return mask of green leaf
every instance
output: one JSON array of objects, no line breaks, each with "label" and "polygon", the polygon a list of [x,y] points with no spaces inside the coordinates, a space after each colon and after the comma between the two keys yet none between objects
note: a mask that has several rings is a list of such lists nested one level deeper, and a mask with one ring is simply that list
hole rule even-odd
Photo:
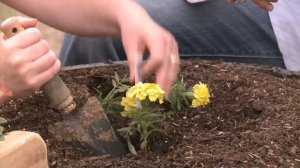
[{"label": "green leaf", "polygon": [[128,138],[127,142],[129,150],[132,154],[137,155],[136,149],[135,148],[132,144],[129,138]]},{"label": "green leaf", "polygon": [[120,128],[116,131],[122,132],[126,132],[128,129],[128,127],[122,127],[124,128]]},{"label": "green leaf", "polygon": [[140,145],[141,149],[146,149],[147,145],[147,138],[145,139],[144,140]]},{"label": "green leaf", "polygon": [[181,109],[181,104],[179,103],[177,103],[177,110],[180,111]]},{"label": "green leaf", "polygon": [[117,86],[116,82],[113,78],[112,83],[113,87],[116,88]]},{"label": "green leaf", "polygon": [[7,120],[1,117],[0,118],[0,125],[7,123]]},{"label": "green leaf", "polygon": [[122,93],[128,90],[129,88],[129,86],[127,85],[123,85],[119,86],[119,87],[116,91],[120,92],[121,93]]},{"label": "green leaf", "polygon": [[119,77],[116,71],[115,74],[115,78],[118,83],[119,83],[120,79],[119,81]]}]

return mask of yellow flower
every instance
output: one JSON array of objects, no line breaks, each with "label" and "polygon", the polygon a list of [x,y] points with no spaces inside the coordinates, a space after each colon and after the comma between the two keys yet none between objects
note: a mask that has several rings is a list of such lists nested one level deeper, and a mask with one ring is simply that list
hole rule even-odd
[{"label": "yellow flower", "polygon": [[160,104],[164,103],[163,102],[164,96],[163,96],[165,92],[162,90],[158,84],[150,83],[141,83],[141,82],[137,84],[129,89],[126,93],[126,97],[123,97],[121,103],[125,108],[125,112],[122,113],[123,116],[128,116],[126,112],[127,111],[134,111],[137,105],[136,102],[137,100],[142,101],[146,99],[148,96],[148,99],[152,102],[156,102],[158,99]]},{"label": "yellow flower", "polygon": [[125,111],[129,111],[133,110],[136,106],[136,100],[128,97],[122,97],[121,104],[122,105],[125,107]]},{"label": "yellow flower", "polygon": [[151,102],[155,102],[158,99],[160,103],[163,103],[163,96],[165,92],[162,90],[158,84],[150,83],[141,83],[141,82],[137,84],[129,89],[126,93],[126,97],[139,100],[141,101],[145,100],[147,96]]},{"label": "yellow flower", "polygon": [[194,108],[199,107],[199,106],[208,104],[210,101],[210,94],[206,84],[204,84],[200,82],[198,83],[200,84],[196,84],[193,88],[193,94],[194,98],[192,102],[192,107]]},{"label": "yellow flower", "polygon": [[150,83],[145,83],[146,91],[147,94],[149,99],[152,102],[156,102],[154,101],[159,100],[159,103],[162,104],[163,102],[163,96],[165,92],[162,90],[158,84]]},{"label": "yellow flower", "polygon": [[140,83],[137,84],[129,89],[126,93],[126,97],[132,98],[135,99],[135,98],[141,101],[145,99],[147,95],[146,91],[145,93],[145,88],[144,84],[140,82]]}]

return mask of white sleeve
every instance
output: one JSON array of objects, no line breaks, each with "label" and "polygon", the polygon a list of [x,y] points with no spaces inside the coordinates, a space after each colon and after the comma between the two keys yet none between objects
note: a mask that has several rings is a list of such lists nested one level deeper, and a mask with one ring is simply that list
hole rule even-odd
[{"label": "white sleeve", "polygon": [[281,0],[276,3],[274,3],[274,7],[273,11],[269,12],[270,17],[273,28],[276,36],[280,51],[281,51],[287,69],[293,71],[300,71],[300,9],[300,0],[289,0],[285,1]]}]

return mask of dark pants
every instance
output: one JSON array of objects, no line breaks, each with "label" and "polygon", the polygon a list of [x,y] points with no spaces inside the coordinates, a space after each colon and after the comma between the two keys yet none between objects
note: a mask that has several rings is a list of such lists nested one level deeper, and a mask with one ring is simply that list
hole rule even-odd
[{"label": "dark pants", "polygon": [[[285,67],[270,21],[268,13],[256,6],[250,1],[237,5],[231,5],[225,0],[212,0],[196,4],[190,4],[183,0],[140,0],[139,2],[159,24],[171,32],[175,37],[179,45],[180,54],[182,58],[198,57],[208,59],[220,59],[227,61],[250,63],[263,64],[282,67]],[[82,37],[66,34],[61,53],[61,59],[63,66],[94,63],[101,62],[121,60],[125,60],[126,56],[119,38],[112,37],[94,38]]]}]

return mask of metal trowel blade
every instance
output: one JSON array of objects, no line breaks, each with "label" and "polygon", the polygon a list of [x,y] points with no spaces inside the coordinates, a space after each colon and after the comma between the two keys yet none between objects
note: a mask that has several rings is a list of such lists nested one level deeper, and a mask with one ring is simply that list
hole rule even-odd
[{"label": "metal trowel blade", "polygon": [[64,121],[60,122],[54,124],[49,127],[49,131],[55,136],[57,140],[64,142],[82,150],[83,150],[95,155],[107,155],[110,157],[118,157],[127,154],[127,151],[124,145],[120,141],[111,125],[109,120],[106,115],[99,100],[95,97],[90,97],[87,101],[84,106],[79,109],[74,111],[69,114],[64,116]]}]

